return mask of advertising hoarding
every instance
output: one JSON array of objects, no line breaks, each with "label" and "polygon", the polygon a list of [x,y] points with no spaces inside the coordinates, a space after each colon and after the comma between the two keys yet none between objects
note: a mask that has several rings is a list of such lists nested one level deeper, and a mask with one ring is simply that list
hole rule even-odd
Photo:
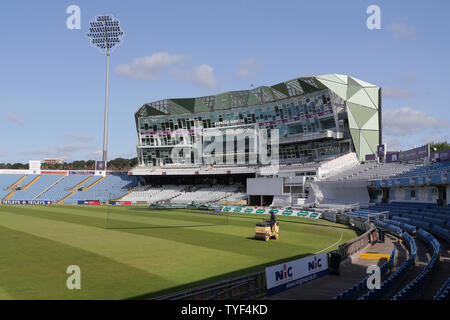
[{"label": "advertising hoarding", "polygon": [[386,144],[381,144],[377,146],[377,156],[380,161],[384,161],[386,156]]},{"label": "advertising hoarding", "polygon": [[424,158],[428,158],[430,154],[428,145],[424,145],[424,146],[400,152],[398,155],[398,161],[407,161]]},{"label": "advertising hoarding", "polygon": [[450,149],[445,149],[447,150],[443,150],[431,153],[431,159],[433,160],[446,161],[450,161]]},{"label": "advertising hoarding", "polygon": [[50,201],[32,200],[5,200],[0,203],[7,205],[50,205],[54,202]]},{"label": "advertising hoarding", "polygon": [[101,204],[99,200],[79,200],[78,203],[78,205],[99,205]]},{"label": "advertising hoarding", "polygon": [[320,253],[322,254],[313,255],[303,258],[277,265],[265,268],[266,278],[266,282],[269,296],[313,280],[328,274],[328,257],[327,253]]},{"label": "advertising hoarding", "polygon": [[131,205],[131,201],[109,201],[109,204],[114,205],[124,205],[129,206]]}]

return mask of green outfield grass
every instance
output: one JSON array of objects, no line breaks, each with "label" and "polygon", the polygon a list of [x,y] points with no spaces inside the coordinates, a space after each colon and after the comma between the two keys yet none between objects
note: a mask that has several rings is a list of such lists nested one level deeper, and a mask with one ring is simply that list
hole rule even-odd
[{"label": "green outfield grass", "polygon": [[[341,243],[357,236],[356,232],[348,227],[328,222],[294,217],[279,217],[280,227],[280,239],[266,242],[253,239],[255,224],[264,218],[258,215],[230,214],[228,218],[222,215],[210,215],[187,209],[150,209],[142,207],[36,206],[14,206],[0,205],[0,299],[123,299],[135,297],[154,297],[176,291],[262,270],[266,266],[312,254],[329,247],[326,251],[330,251]],[[81,269],[81,290],[68,290],[66,286],[68,265],[78,265]],[[109,230],[107,226],[107,215],[109,209]],[[323,226],[324,223],[336,227]]]}]

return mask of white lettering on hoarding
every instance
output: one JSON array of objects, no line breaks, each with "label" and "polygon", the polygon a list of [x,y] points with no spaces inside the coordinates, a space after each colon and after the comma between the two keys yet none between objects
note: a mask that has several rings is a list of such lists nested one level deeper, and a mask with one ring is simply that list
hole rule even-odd
[{"label": "white lettering on hoarding", "polygon": [[301,284],[314,279],[319,276],[318,273],[325,273],[328,269],[328,262],[327,253],[322,253],[317,255],[313,255],[278,265],[269,267],[266,268],[266,274],[267,288],[270,289],[276,288],[281,286],[285,286],[285,289]]}]

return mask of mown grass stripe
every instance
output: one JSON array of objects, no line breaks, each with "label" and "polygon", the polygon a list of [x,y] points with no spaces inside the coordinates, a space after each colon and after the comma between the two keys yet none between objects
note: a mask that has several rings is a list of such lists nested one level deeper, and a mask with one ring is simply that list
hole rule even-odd
[{"label": "mown grass stripe", "polygon": [[[203,277],[215,276],[223,272],[224,266],[232,270],[238,270],[243,266],[259,262],[257,258],[235,253],[194,246],[173,241],[135,234],[102,229],[41,218],[37,218],[23,215],[13,214],[3,211],[0,217],[0,225],[23,232],[76,247],[130,266],[168,279],[177,284],[185,283],[187,279],[199,280]],[[213,260],[207,259],[214,256]]]},{"label": "mown grass stripe", "polygon": [[[199,247],[257,257],[266,257],[266,248],[276,244],[266,244],[253,240],[254,232],[254,226],[253,222],[248,223],[246,228],[237,228],[232,225],[195,228],[157,228],[162,225],[142,224],[134,224],[128,228],[124,229],[113,229],[114,231],[141,235],[159,239],[178,242],[182,245],[187,244]],[[319,234],[317,228],[310,230],[306,228],[300,229],[295,233],[283,232],[283,240],[277,241],[284,245],[279,247],[281,256],[291,253],[309,251],[312,247],[323,248],[325,244],[330,243],[330,234],[325,233]],[[98,218],[73,214],[62,214],[58,211],[54,212],[48,210],[31,207],[20,208],[16,207],[10,207],[10,209],[14,209],[16,214],[71,223],[102,228],[105,222],[104,218]],[[308,237],[315,237],[314,244],[306,241]],[[250,245],[241,245],[249,241],[254,243]],[[227,234],[220,233],[219,230],[227,230]],[[33,211],[30,213],[27,209],[29,208]],[[278,255],[273,258],[278,258]]]},{"label": "mown grass stripe", "polygon": [[[136,207],[118,207],[110,206],[110,208],[102,207],[87,207],[57,206],[58,213],[71,213],[88,217],[97,216],[104,218],[109,210],[112,221],[111,228],[136,228],[148,226],[150,228],[161,226],[171,226],[190,227],[194,228],[198,224],[199,226],[214,225],[224,225],[227,221],[225,216],[220,216],[202,213],[203,211],[187,209],[182,211],[173,209],[168,209],[160,210]],[[317,221],[306,218],[292,217],[294,218],[284,217],[278,220],[283,224],[283,234],[290,232],[299,232],[299,227],[304,235],[309,234],[314,237],[329,236],[324,232],[317,232],[318,228],[327,228],[324,224]],[[265,218],[261,215],[230,214],[229,223],[235,227],[242,227],[248,232],[254,230],[249,228],[249,222],[255,223]],[[353,234],[353,230],[348,227],[329,222],[328,225],[341,229],[346,230]],[[229,228],[217,228],[213,231],[230,235],[234,232],[228,232]],[[56,207],[49,207],[50,211]],[[37,209],[29,206],[30,209]]]},{"label": "mown grass stripe", "polygon": [[0,287],[0,300],[12,300],[13,298],[6,290],[5,288]]},{"label": "mown grass stripe", "polygon": [[[166,279],[84,250],[55,241],[0,226],[0,274],[0,299],[122,299],[135,296],[137,292],[144,294],[149,292],[149,287],[159,291],[176,284]],[[68,265],[78,265],[81,270],[81,290],[69,290],[66,286],[66,281],[69,276],[66,272]]]}]

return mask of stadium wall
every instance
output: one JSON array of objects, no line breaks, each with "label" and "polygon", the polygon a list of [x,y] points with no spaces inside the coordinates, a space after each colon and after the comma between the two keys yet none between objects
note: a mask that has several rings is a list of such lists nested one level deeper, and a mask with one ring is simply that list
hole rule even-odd
[{"label": "stadium wall", "polygon": [[283,178],[247,178],[247,195],[283,195]]},{"label": "stadium wall", "polygon": [[1,171],[0,169],[0,174],[30,174],[30,171],[28,170],[12,169],[2,169]]},{"label": "stadium wall", "polygon": [[310,182],[309,193],[307,203],[310,204],[314,203],[318,205],[323,204],[357,204],[355,203],[364,204],[368,204],[370,201],[367,185],[367,181],[363,180],[364,181],[320,181]]},{"label": "stadium wall", "polygon": [[436,187],[410,187],[406,188],[389,188],[389,199],[391,203],[396,201],[403,202],[409,202],[432,203],[436,203],[439,197],[438,188]]},{"label": "stadium wall", "polygon": [[318,170],[318,176],[321,177],[332,174],[333,173],[334,174],[341,171],[346,170],[359,164],[358,157],[357,159],[356,153],[352,152],[335,159],[329,161],[321,165]]}]

